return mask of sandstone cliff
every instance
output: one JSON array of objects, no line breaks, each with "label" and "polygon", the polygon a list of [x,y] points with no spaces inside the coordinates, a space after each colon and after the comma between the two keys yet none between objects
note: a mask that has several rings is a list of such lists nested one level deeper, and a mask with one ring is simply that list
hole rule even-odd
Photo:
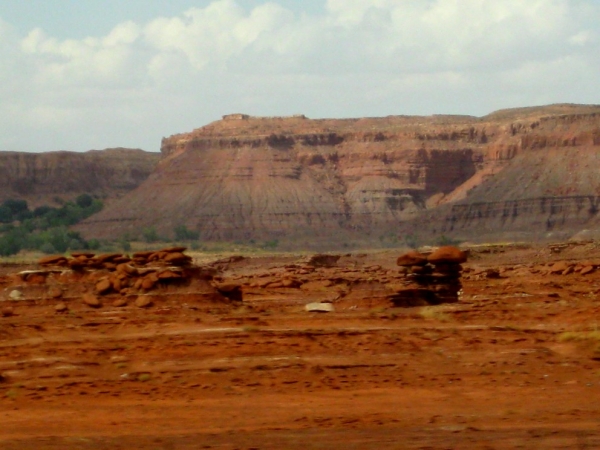
[{"label": "sandstone cliff", "polygon": [[82,193],[90,193],[110,200],[123,195],[141,184],[152,172],[160,158],[160,154],[134,149],[124,149],[120,148],[80,153],[63,151],[42,153],[0,152],[0,202],[9,198],[24,198],[33,206],[53,203],[57,197],[64,200],[71,199]]},{"label": "sandstone cliff", "polygon": [[[597,169],[600,165],[600,112],[578,109],[572,113],[542,117],[515,127],[516,135],[520,135],[520,142],[512,159],[501,171],[470,190],[467,197],[447,206],[429,211],[416,222],[403,224],[400,231],[430,238],[435,235],[455,236],[461,239],[479,241],[560,239],[566,239],[587,230],[582,236],[600,238],[596,230],[600,224],[600,180]],[[421,225],[423,221],[430,224],[426,231]],[[527,125],[528,131],[523,134],[522,125]]]},{"label": "sandstone cliff", "polygon": [[[453,234],[461,230],[469,234],[491,224],[470,225],[469,205],[479,204],[479,211],[498,209],[497,202],[524,201],[554,197],[578,198],[595,192],[594,162],[600,148],[600,106],[554,105],[546,107],[502,111],[480,118],[466,116],[394,117],[336,120],[311,120],[301,116],[285,118],[261,118],[233,115],[188,133],[172,136],[162,141],[163,158],[152,175],[137,189],[81,225],[79,229],[87,236],[115,238],[126,233],[136,235],[142,227],[155,226],[162,235],[171,236],[176,226],[183,225],[199,231],[203,240],[281,239],[302,246],[309,242],[340,244],[349,240],[375,240],[382,236],[399,233],[401,223],[405,231]],[[540,221],[538,211],[523,210],[521,228]],[[450,214],[436,217],[435,223],[420,220],[423,215],[438,207]],[[566,186],[562,182],[569,170],[582,174]],[[539,168],[538,178],[543,178],[538,187],[529,173],[534,166]],[[553,176],[543,164],[557,168]],[[580,171],[568,165],[578,162]],[[580,160],[578,153],[588,155]]]}]

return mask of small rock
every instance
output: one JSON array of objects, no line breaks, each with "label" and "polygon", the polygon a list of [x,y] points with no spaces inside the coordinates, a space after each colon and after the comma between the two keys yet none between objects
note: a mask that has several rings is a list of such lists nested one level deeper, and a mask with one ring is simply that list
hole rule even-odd
[{"label": "small rock", "polygon": [[498,269],[490,268],[485,270],[485,274],[486,278],[491,279],[495,279],[500,278],[500,272]]},{"label": "small rock", "polygon": [[122,284],[121,280],[118,278],[114,278],[110,280],[112,289],[116,292],[120,292],[123,287]]},{"label": "small rock", "polygon": [[461,264],[467,261],[467,254],[456,247],[452,246],[444,246],[446,247],[441,247],[436,250],[427,257],[428,261],[433,264],[444,263],[452,263]]},{"label": "small rock", "polygon": [[161,260],[167,256],[168,254],[168,253],[160,251],[157,251],[148,257],[148,261],[153,262],[151,261],[156,261]]},{"label": "small rock", "polygon": [[152,306],[152,299],[147,296],[140,296],[135,300],[135,305],[140,308],[146,308]]},{"label": "small rock", "polygon": [[115,260],[115,259],[123,257],[123,253],[109,253],[107,254],[102,254],[95,256],[96,261],[103,263]]},{"label": "small rock", "polygon": [[419,252],[415,251],[411,251],[399,257],[396,262],[398,266],[403,267],[419,266],[423,266],[427,264],[427,258]]},{"label": "small rock", "polygon": [[166,263],[176,265],[181,265],[189,263],[192,259],[188,256],[182,253],[178,252],[170,252],[172,253],[167,253],[165,257],[161,259]]},{"label": "small rock", "polygon": [[62,255],[51,255],[53,256],[49,256],[41,258],[38,262],[38,264],[43,265],[63,265],[67,263],[68,261],[66,257]]},{"label": "small rock", "polygon": [[308,312],[316,312],[325,313],[334,312],[335,310],[334,305],[330,303],[310,303],[305,305],[305,310]]},{"label": "small rock", "polygon": [[580,272],[581,275],[587,275],[592,273],[595,272],[596,268],[594,266],[590,265],[583,267]]},{"label": "small rock", "polygon": [[73,259],[68,261],[68,265],[71,269],[76,271],[80,270],[86,266],[87,265],[86,261],[83,261],[78,258]]},{"label": "small rock", "polygon": [[118,264],[116,269],[119,273],[123,273],[127,275],[133,276],[137,275],[138,271],[136,268],[131,265],[126,263],[121,263],[123,264]]},{"label": "small rock", "polygon": [[55,304],[54,310],[58,313],[64,312],[68,310],[68,308],[66,304],[61,302],[56,305]]},{"label": "small rock", "polygon": [[562,273],[562,275],[568,275],[574,272],[574,266],[568,266]]},{"label": "small rock", "polygon": [[111,280],[105,279],[101,280],[96,284],[95,289],[97,293],[101,295],[105,294],[111,290],[112,289],[112,285],[110,281]]},{"label": "small rock", "polygon": [[141,288],[144,290],[151,290],[155,285],[157,281],[154,277],[146,277],[142,280],[141,284]]},{"label": "small rock", "polygon": [[283,280],[282,281],[282,286],[286,288],[296,288],[300,286],[300,282],[298,280],[294,279],[285,279]]},{"label": "small rock", "polygon": [[14,315],[14,311],[12,307],[4,307],[0,312],[0,314],[4,317],[10,317]]},{"label": "small rock", "polygon": [[178,279],[182,278],[182,274],[169,269],[159,272],[158,277],[159,279],[164,280]]},{"label": "small rock", "polygon": [[48,290],[48,296],[55,299],[61,297],[63,293],[61,288],[54,286]]},{"label": "small rock", "polygon": [[117,307],[122,307],[127,306],[127,300],[123,298],[122,298],[115,300],[112,304],[112,306]]},{"label": "small rock", "polygon": [[341,256],[339,255],[316,254],[310,257],[306,264],[313,267],[331,267],[336,265]]},{"label": "small rock", "polygon": [[85,293],[87,294],[84,294],[82,299],[84,304],[94,308],[98,308],[102,306],[102,304],[98,298],[94,295],[89,293]]},{"label": "small rock", "polygon": [[127,263],[131,262],[131,258],[127,256],[123,255],[124,256],[118,257],[113,259],[112,262],[116,264],[117,266],[124,263]]},{"label": "small rock", "polygon": [[16,290],[12,290],[9,295],[10,300],[17,301],[22,299],[23,297],[22,291],[14,289]]},{"label": "small rock", "polygon": [[551,266],[550,271],[551,274],[561,274],[566,270],[570,267],[569,266],[566,262],[562,261],[558,262]]}]

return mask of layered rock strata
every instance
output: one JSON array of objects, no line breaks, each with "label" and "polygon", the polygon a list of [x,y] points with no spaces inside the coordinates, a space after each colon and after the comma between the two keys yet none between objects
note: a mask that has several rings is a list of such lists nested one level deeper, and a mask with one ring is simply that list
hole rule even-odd
[{"label": "layered rock strata", "polygon": [[25,199],[33,206],[55,203],[57,197],[63,200],[69,200],[83,193],[92,194],[109,200],[120,197],[140,185],[152,172],[160,159],[160,154],[134,149],[116,148],[82,153],[62,151],[41,153],[0,152],[0,202],[9,198]]},{"label": "layered rock strata", "polygon": [[[182,225],[199,232],[203,241],[224,241],[276,240],[297,247],[339,246],[348,241],[360,244],[375,243],[388,236],[397,236],[399,224],[414,221],[412,232],[428,231],[432,234],[453,234],[462,230],[472,236],[489,228],[494,232],[502,228],[546,233],[549,226],[557,229],[572,222],[579,226],[590,221],[588,216],[581,220],[580,198],[595,197],[598,189],[594,161],[600,157],[600,106],[555,105],[546,107],[502,111],[480,118],[467,116],[391,117],[337,120],[311,120],[304,117],[268,118],[234,115],[188,133],[171,136],[162,141],[163,160],[147,181],[120,201],[83,223],[78,229],[87,237],[111,238],[139,233],[142,228],[153,226],[164,236],[172,236],[175,228]],[[526,207],[544,203],[544,199],[564,197],[564,222],[556,207]],[[423,214],[449,204],[457,207],[423,224]],[[537,180],[529,173],[540,164]],[[595,218],[596,208],[587,208]]]}]

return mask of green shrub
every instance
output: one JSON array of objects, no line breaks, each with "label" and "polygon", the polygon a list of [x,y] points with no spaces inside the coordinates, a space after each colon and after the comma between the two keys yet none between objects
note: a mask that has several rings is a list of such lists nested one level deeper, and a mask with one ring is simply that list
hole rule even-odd
[{"label": "green shrub", "polygon": [[279,245],[279,241],[276,239],[273,240],[264,242],[262,246],[263,249],[273,250],[277,248]]},{"label": "green shrub", "polygon": [[7,256],[18,253],[21,249],[38,250],[48,253],[63,253],[69,250],[79,250],[87,248],[97,249],[101,244],[97,241],[88,243],[77,232],[71,231],[67,228],[101,210],[103,206],[101,201],[93,198],[88,194],[82,194],[73,202],[63,202],[62,206],[58,208],[45,205],[30,211],[26,201],[14,199],[5,200],[0,207],[0,223],[4,223],[0,228],[0,256]]},{"label": "green shrub", "polygon": [[94,200],[93,197],[88,194],[81,194],[76,198],[75,202],[80,208],[84,209],[89,207],[93,204]]},{"label": "green shrub", "polygon": [[9,208],[4,206],[0,206],[0,223],[8,224],[9,223],[13,222],[13,216],[12,212]]},{"label": "green shrub", "polygon": [[0,256],[10,256],[16,254],[20,252],[22,248],[22,244],[19,238],[13,234],[9,233],[7,235],[0,237]]},{"label": "green shrub", "polygon": [[97,250],[100,248],[101,244],[99,240],[95,239],[90,239],[92,240],[87,241],[87,248],[91,250]]},{"label": "green shrub", "polygon": [[160,238],[155,228],[156,227],[147,227],[142,230],[142,235],[145,242],[150,243],[154,243],[160,241]]},{"label": "green shrub", "polygon": [[454,246],[459,245],[462,241],[458,239],[453,238],[443,235],[440,236],[440,237],[436,239],[435,244],[439,246]]},{"label": "green shrub", "polygon": [[40,247],[39,250],[46,254],[52,254],[56,253],[56,250],[52,244],[48,242],[44,242]]},{"label": "green shrub", "polygon": [[25,200],[15,199],[9,199],[3,202],[2,206],[10,210],[12,215],[15,216],[22,212],[28,211],[28,205]]},{"label": "green shrub", "polygon": [[180,225],[174,228],[175,241],[193,241],[199,239],[199,233],[200,232],[188,229],[185,225]]}]

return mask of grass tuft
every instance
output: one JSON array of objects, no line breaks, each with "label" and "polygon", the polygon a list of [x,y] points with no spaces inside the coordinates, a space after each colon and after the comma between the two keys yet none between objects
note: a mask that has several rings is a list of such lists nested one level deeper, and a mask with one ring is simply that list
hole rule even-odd
[{"label": "grass tuft", "polygon": [[572,331],[566,332],[560,334],[557,338],[559,342],[570,342],[575,341],[579,342],[586,341],[596,341],[600,342],[600,331],[582,332],[577,332]]},{"label": "grass tuft", "polygon": [[137,377],[138,381],[142,382],[146,382],[150,380],[151,379],[151,375],[147,373],[143,373],[145,374],[141,374]]},{"label": "grass tuft", "polygon": [[440,307],[432,306],[430,307],[424,307],[419,311],[419,315],[423,318],[427,320],[435,320],[444,322],[448,322],[453,319],[438,308]]}]

